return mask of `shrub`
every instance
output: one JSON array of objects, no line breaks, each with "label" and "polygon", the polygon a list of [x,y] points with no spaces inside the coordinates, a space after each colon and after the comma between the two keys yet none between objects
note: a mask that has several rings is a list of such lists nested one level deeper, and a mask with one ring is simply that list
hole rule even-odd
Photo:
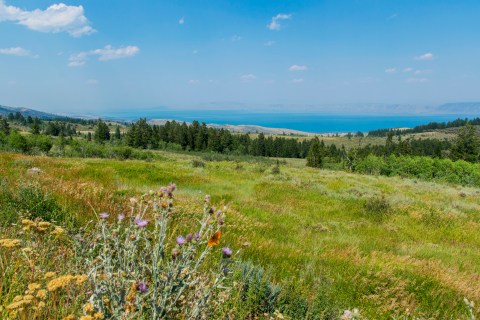
[{"label": "shrub", "polygon": [[[91,309],[103,314],[105,318],[124,319],[136,319],[183,318],[192,319],[207,318],[223,303],[218,295],[226,290],[221,286],[230,272],[228,268],[231,263],[232,251],[228,248],[216,249],[220,242],[223,217],[221,213],[214,214],[209,205],[209,197],[206,198],[203,216],[197,231],[185,236],[169,233],[170,221],[175,213],[173,209],[173,193],[175,186],[171,185],[167,188],[163,188],[158,192],[153,192],[138,199],[131,199],[131,212],[126,215],[120,215],[109,224],[108,214],[104,213],[99,214],[100,222],[96,228],[92,239],[86,240],[92,244],[86,248],[83,241],[77,243],[77,250],[80,254],[80,258],[88,262],[87,269],[93,288],[89,301],[92,305]],[[219,264],[203,271],[213,250],[220,256]]]},{"label": "shrub", "polygon": [[192,166],[195,168],[201,168],[205,167],[205,162],[204,162],[200,160],[195,159],[193,160],[192,161]]},{"label": "shrub", "polygon": [[391,206],[387,199],[383,196],[374,196],[366,200],[363,206],[364,206],[365,212],[367,216],[372,218],[376,220],[382,220],[391,214],[392,210]]}]

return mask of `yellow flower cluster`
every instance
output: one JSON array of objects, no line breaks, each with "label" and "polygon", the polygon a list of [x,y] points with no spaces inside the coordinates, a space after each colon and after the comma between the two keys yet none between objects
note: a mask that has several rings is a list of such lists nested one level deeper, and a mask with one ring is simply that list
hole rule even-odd
[{"label": "yellow flower cluster", "polygon": [[103,313],[99,312],[94,312],[95,310],[94,306],[90,303],[86,303],[83,307],[83,310],[86,315],[81,317],[80,316],[80,320],[92,320],[96,319],[100,320],[105,318],[104,317]]},{"label": "yellow flower cluster", "polygon": [[0,239],[0,247],[8,248],[12,248],[19,247],[20,245],[20,240],[16,239]]},{"label": "yellow flower cluster", "polygon": [[64,275],[51,280],[47,283],[47,289],[52,292],[57,290],[61,288],[67,287],[74,282],[75,282],[76,285],[80,285],[84,283],[87,279],[87,275]]},{"label": "yellow flower cluster", "polygon": [[47,232],[54,228],[54,230],[50,232],[51,235],[58,236],[62,235],[66,232],[65,231],[64,229],[54,225],[52,223],[43,221],[34,221],[27,219],[23,219],[22,222],[23,227],[22,229],[27,232],[32,230],[35,231],[42,233]]},{"label": "yellow flower cluster", "polygon": [[44,301],[47,295],[46,290],[42,289],[40,284],[36,283],[30,283],[24,295],[19,295],[14,298],[12,303],[6,307],[10,312],[15,313],[22,313],[26,312],[28,308],[35,311],[42,311],[46,305]]}]

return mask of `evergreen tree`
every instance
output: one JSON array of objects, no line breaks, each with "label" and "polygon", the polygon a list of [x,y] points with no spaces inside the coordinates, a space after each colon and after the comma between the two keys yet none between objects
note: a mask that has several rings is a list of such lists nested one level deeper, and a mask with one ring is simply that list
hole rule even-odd
[{"label": "evergreen tree", "polygon": [[311,167],[320,168],[322,167],[323,163],[323,154],[320,142],[317,136],[312,140],[309,151],[307,155],[307,166]]},{"label": "evergreen tree", "polygon": [[105,141],[110,140],[110,134],[108,125],[100,119],[99,120],[96,126],[93,137],[95,141],[99,143],[103,143]]},{"label": "evergreen tree", "polygon": [[117,125],[115,131],[114,137],[116,140],[120,140],[121,138],[121,134],[119,125]]},{"label": "evergreen tree", "polygon": [[32,120],[31,129],[31,133],[35,135],[41,134],[40,133],[40,122],[38,118],[36,118]]},{"label": "evergreen tree", "polygon": [[10,132],[10,127],[7,121],[7,120],[2,117],[0,117],[0,132],[6,135],[8,135]]},{"label": "evergreen tree", "polygon": [[475,162],[479,160],[480,152],[480,140],[476,133],[476,128],[472,125],[468,124],[460,129],[454,144],[452,147],[452,156],[456,159],[460,159],[471,162]]}]

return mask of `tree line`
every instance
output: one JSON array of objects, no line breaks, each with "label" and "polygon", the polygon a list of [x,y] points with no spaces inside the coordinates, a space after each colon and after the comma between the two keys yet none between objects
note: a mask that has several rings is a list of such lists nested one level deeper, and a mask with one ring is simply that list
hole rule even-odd
[{"label": "tree line", "polygon": [[387,137],[389,133],[393,133],[397,135],[419,133],[435,130],[445,129],[449,128],[462,127],[468,125],[480,125],[480,117],[470,119],[457,119],[452,121],[446,122],[431,122],[427,124],[423,125],[416,126],[410,129],[394,129],[388,128],[384,129],[372,130],[368,132],[368,136],[373,137]]}]

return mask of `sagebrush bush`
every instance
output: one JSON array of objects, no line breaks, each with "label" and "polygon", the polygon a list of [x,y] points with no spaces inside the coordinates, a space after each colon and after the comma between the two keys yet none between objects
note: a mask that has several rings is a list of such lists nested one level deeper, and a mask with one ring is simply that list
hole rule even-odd
[{"label": "sagebrush bush", "polygon": [[384,195],[381,196],[373,196],[367,199],[363,205],[365,212],[366,216],[380,221],[384,219],[392,213],[392,208],[388,200],[387,200]]}]

